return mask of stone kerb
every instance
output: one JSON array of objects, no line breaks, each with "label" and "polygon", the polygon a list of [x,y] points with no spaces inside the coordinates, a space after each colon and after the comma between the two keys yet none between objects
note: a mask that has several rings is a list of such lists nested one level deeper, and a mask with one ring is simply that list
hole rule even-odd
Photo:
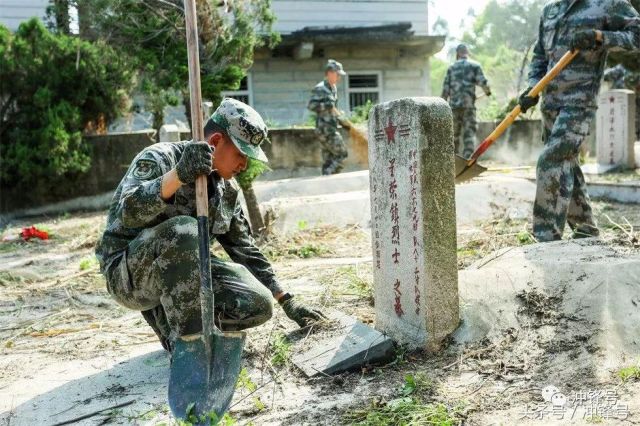
[{"label": "stone kerb", "polygon": [[376,328],[402,344],[436,350],[444,339],[457,328],[459,321],[454,170],[454,155],[451,111],[447,103],[438,98],[404,98],[376,106],[372,111],[369,122],[369,150],[373,261],[375,294]]}]

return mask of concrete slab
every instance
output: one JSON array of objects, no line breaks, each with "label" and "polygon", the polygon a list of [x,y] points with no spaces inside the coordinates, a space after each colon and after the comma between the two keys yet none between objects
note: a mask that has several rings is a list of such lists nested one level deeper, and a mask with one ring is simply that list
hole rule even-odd
[{"label": "concrete slab", "polygon": [[352,370],[368,364],[382,363],[390,360],[393,356],[393,342],[389,337],[351,317],[337,311],[332,311],[329,315],[331,319],[337,321],[328,328],[320,330],[307,336],[297,343],[294,350],[297,354],[292,359],[293,363],[308,377],[320,375],[329,375]]}]

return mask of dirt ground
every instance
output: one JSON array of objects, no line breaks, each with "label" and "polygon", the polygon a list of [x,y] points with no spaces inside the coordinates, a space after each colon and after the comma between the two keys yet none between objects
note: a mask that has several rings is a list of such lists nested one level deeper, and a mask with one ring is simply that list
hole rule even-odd
[{"label": "dirt ground", "polygon": [[[15,235],[21,227],[34,224],[52,233],[50,241],[0,242],[0,425],[108,424],[173,425],[165,399],[169,359],[140,315],[118,305],[110,299],[92,251],[103,226],[106,214],[99,212],[13,222],[1,235]],[[444,425],[606,423],[640,424],[640,410],[626,414],[617,404],[617,420],[610,419],[612,413],[597,410],[573,419],[536,418],[533,410],[543,402],[542,389],[554,380],[553,373],[542,369],[545,359],[571,355],[579,345],[589,354],[588,337],[573,336],[570,344],[554,344],[529,338],[527,363],[516,349],[527,332],[544,333],[545,327],[569,328],[571,320],[558,312],[562,294],[520,293],[521,315],[530,319],[528,329],[504,329],[501,338],[451,346],[438,355],[396,349],[395,360],[386,366],[371,366],[335,377],[305,378],[289,359],[296,348],[287,336],[297,328],[278,308],[274,320],[249,332],[243,369],[227,424],[338,425],[433,424]],[[305,229],[302,223],[300,231],[290,238],[274,238],[263,247],[284,285],[299,297],[315,305],[338,309],[370,324],[374,321],[370,240],[368,232],[356,227],[348,229],[321,228]],[[528,222],[498,217],[492,221],[459,230],[459,266],[462,270],[501,249],[534,243]],[[640,210],[635,206],[595,202],[598,219],[604,231],[601,245],[614,248],[617,256],[638,257],[640,244],[635,230],[640,228]],[[637,359],[628,359],[628,368],[588,377],[581,373],[577,360],[575,371],[562,372],[574,381],[561,383],[571,390],[596,389],[624,401],[640,401],[640,353]]]}]

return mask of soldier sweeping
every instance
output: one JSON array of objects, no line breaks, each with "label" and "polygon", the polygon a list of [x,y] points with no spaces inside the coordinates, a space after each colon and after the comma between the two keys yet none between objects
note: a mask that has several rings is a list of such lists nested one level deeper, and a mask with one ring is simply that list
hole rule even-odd
[{"label": "soldier sweeping", "polygon": [[[575,237],[597,236],[599,232],[591,208],[584,178],[578,162],[579,148],[588,133],[596,108],[596,103],[608,50],[631,50],[640,48],[640,17],[627,0],[554,0],[545,4],[540,23],[538,40],[535,46],[529,74],[529,85],[534,86],[557,62],[568,50],[579,49],[579,54],[556,79],[549,84],[543,93],[542,112],[544,127],[544,147],[537,164],[537,189],[533,214],[533,232],[538,241],[561,240],[567,221],[574,232]],[[524,112],[537,104],[539,99],[528,96],[530,87],[520,96],[519,103]]]},{"label": "soldier sweeping", "polygon": [[[475,90],[476,86],[480,86],[488,97],[492,94],[487,80],[479,63],[469,59],[469,51],[466,45],[462,44],[456,48],[456,62],[448,68],[443,85],[442,98],[448,101],[452,109],[454,121],[454,130],[455,152],[465,158],[469,158],[473,152],[476,144],[476,137],[477,125],[475,104],[476,100]],[[463,140],[462,151],[460,153],[460,140],[461,136]]]},{"label": "soldier sweeping", "polygon": [[254,243],[238,198],[239,187],[232,177],[245,169],[249,158],[266,162],[266,157],[260,146],[267,136],[267,128],[259,114],[246,104],[226,98],[205,125],[205,141],[154,144],[145,149],[135,158],[116,191],[108,215],[106,229],[96,249],[102,272],[106,278],[108,291],[119,304],[141,312],[158,335],[165,349],[171,350],[174,340],[201,333],[202,325],[200,309],[198,261],[199,257],[194,182],[199,175],[208,175],[210,237],[219,242],[233,262],[227,262],[212,256],[211,269],[215,298],[215,316],[217,324],[223,331],[241,330],[262,324],[272,316],[272,297],[280,303],[288,317],[303,326],[322,317],[320,312],[307,306],[284,290],[278,281],[270,264]]},{"label": "soldier sweeping", "polygon": [[340,80],[340,78],[346,74],[341,63],[329,58],[325,68],[325,79],[316,85],[313,90],[311,98],[307,108],[316,114],[316,134],[322,146],[323,158],[322,175],[329,175],[339,173],[344,167],[343,163],[348,155],[344,142],[338,130],[338,121],[339,111],[337,108],[338,99],[336,86]]}]

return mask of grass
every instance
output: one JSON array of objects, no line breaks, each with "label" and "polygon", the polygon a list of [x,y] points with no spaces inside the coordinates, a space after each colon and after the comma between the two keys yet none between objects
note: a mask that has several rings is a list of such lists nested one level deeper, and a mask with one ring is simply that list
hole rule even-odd
[{"label": "grass", "polygon": [[463,418],[461,412],[463,408],[462,404],[451,407],[439,402],[433,403],[428,401],[429,396],[435,392],[435,383],[425,374],[419,373],[415,375],[411,374],[405,375],[403,383],[398,387],[398,398],[385,402],[374,398],[367,407],[353,410],[346,413],[343,419],[349,424],[359,426],[384,426],[388,425],[409,426],[434,425],[439,426],[451,426],[461,424]]},{"label": "grass", "polygon": [[618,373],[618,377],[620,377],[624,383],[625,382],[631,380],[640,380],[640,363],[639,365],[628,367],[621,369]]},{"label": "grass", "polygon": [[274,367],[278,367],[286,365],[289,361],[291,356],[291,344],[283,333],[276,333],[271,344],[271,355],[270,362]]},{"label": "grass", "polygon": [[88,257],[81,260],[79,264],[79,269],[82,271],[92,269],[98,266],[98,261],[95,256],[91,256],[93,257]]}]

